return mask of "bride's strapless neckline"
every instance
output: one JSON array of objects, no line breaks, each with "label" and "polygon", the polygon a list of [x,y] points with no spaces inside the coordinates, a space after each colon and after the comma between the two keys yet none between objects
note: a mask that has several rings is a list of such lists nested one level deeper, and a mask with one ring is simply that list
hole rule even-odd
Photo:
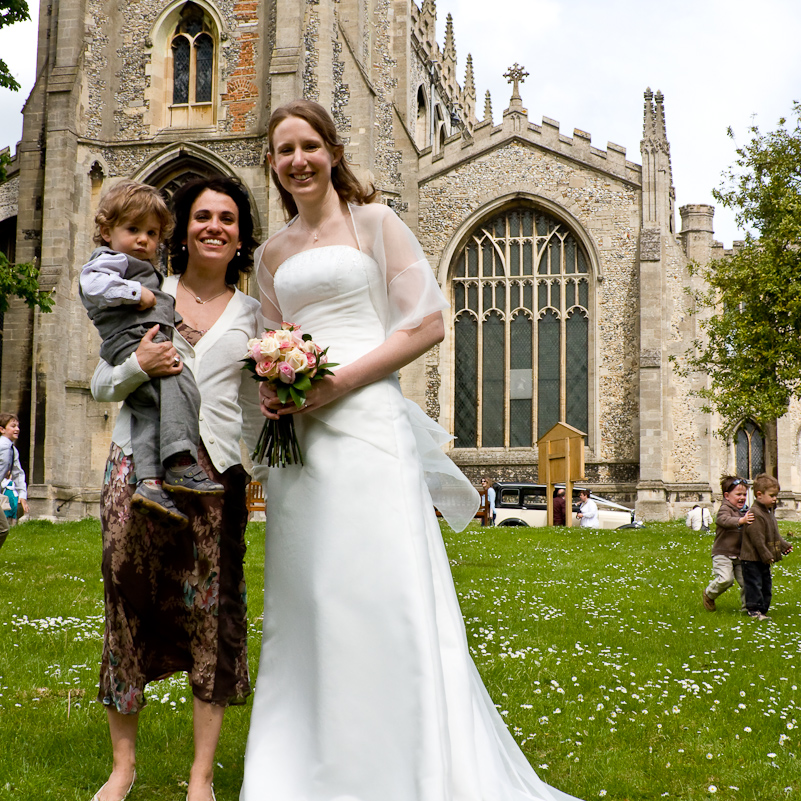
[{"label": "bride's strapless neckline", "polygon": [[362,251],[358,248],[351,245],[325,245],[317,247],[305,249],[289,256],[282,262],[278,266],[273,274],[273,281],[281,269],[291,261],[301,256],[319,251],[335,249],[343,249],[355,251],[371,261],[377,264],[376,260]]}]

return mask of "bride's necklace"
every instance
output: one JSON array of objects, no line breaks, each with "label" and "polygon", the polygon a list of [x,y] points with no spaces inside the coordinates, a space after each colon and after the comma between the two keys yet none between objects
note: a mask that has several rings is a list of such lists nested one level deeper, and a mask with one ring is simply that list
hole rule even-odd
[{"label": "bride's necklace", "polygon": [[313,243],[317,243],[319,236],[323,228],[333,216],[337,209],[336,208],[323,220],[317,228],[316,232],[308,228],[301,220],[300,216],[298,216],[298,225],[311,236]]},{"label": "bride's necklace", "polygon": [[225,289],[219,293],[203,301],[201,297],[195,294],[194,290],[191,290],[182,278],[179,282],[179,284],[185,291],[189,293],[198,304],[204,305],[218,298],[229,291],[229,287],[226,285]]}]

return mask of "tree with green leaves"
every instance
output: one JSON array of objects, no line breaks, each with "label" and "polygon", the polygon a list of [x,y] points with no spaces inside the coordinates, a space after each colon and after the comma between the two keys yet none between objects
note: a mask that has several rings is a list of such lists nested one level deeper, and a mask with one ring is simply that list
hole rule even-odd
[{"label": "tree with green leaves", "polygon": [[776,131],[764,133],[755,125],[750,128],[751,140],[736,150],[737,159],[724,175],[724,184],[712,194],[721,205],[735,212],[738,225],[747,232],[744,244],[730,255],[705,265],[692,265],[691,271],[702,278],[706,287],[692,293],[703,334],[685,355],[685,364],[676,367],[685,375],[697,372],[708,375],[708,386],[695,393],[704,400],[704,411],[719,412],[727,429],[746,417],[765,422],[782,417],[793,398],[801,398],[801,103],[793,104],[793,121],[782,118]]},{"label": "tree with green leaves", "polygon": [[[19,297],[31,308],[38,308],[45,312],[51,311],[53,303],[50,293],[39,289],[39,269],[32,264],[11,264],[4,253],[0,252],[0,316],[7,311],[11,296]],[[0,0],[0,28],[30,19],[27,2],[23,0]],[[0,87],[18,92],[20,85],[11,74],[5,62],[0,58]],[[6,168],[11,161],[6,151],[0,154],[0,184],[6,179]]]},{"label": "tree with green leaves", "polygon": [[[19,22],[25,21],[30,19],[28,6],[26,0],[0,0],[0,28]],[[4,61],[0,58],[0,88],[5,88],[16,92],[20,89],[20,85],[11,74],[8,67]]]}]

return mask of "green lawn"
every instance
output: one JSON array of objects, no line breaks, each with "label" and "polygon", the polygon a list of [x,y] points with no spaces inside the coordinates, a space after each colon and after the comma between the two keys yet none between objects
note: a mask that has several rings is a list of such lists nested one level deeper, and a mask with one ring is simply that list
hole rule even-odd
[{"label": "green lawn", "polygon": [[[801,766],[797,757],[801,720],[799,606],[801,599],[801,549],[774,569],[773,622],[761,624],[740,615],[734,590],[721,597],[717,614],[704,611],[699,598],[710,574],[710,538],[674,524],[654,524],[641,531],[583,533],[576,529],[469,529],[461,534],[445,533],[471,648],[490,692],[533,765],[546,781],[583,799],[801,799]],[[102,633],[99,525],[94,521],[65,525],[30,522],[13,529],[0,558],[0,799],[88,801],[107,776],[110,760],[104,710],[94,700]],[[191,755],[191,694],[182,676],[151,685],[140,731],[138,781],[130,801],[183,799]],[[250,706],[228,711],[220,747],[215,785],[219,801],[237,800]],[[250,525],[248,563],[251,672],[255,677],[260,640],[262,536],[260,525]]]}]

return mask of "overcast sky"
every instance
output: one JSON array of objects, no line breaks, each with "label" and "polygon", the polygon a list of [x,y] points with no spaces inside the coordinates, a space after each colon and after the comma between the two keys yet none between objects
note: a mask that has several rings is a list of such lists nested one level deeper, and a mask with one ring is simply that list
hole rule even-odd
[{"label": "overcast sky", "polygon": [[[591,133],[594,146],[605,150],[608,140],[625,147],[629,160],[640,163],[639,145],[642,133],[643,92],[648,87],[663,91],[678,207],[688,203],[714,203],[710,190],[720,184],[723,170],[734,162],[735,146],[725,133],[731,125],[740,144],[749,140],[748,128],[754,121],[763,129],[774,129],[780,117],[790,115],[793,100],[801,100],[801,1],[792,0],[674,0],[660,3],[653,0],[437,0],[439,43],[443,45],[446,15],[453,14],[460,83],[463,79],[467,52],[473,55],[479,119],[483,116],[484,93],[491,90],[495,123],[499,122],[512,92],[502,75],[516,61],[530,73],[520,90],[531,122],[539,123],[544,115],[560,122],[562,134],[572,135],[574,127]],[[34,81],[36,40],[35,22],[0,30],[0,54],[24,88],[17,94],[0,88],[0,148],[10,144],[12,151],[21,135],[21,108]],[[716,238],[728,246],[739,237],[732,214],[718,208],[715,219]],[[30,2],[32,19],[38,18],[38,1]]]}]

